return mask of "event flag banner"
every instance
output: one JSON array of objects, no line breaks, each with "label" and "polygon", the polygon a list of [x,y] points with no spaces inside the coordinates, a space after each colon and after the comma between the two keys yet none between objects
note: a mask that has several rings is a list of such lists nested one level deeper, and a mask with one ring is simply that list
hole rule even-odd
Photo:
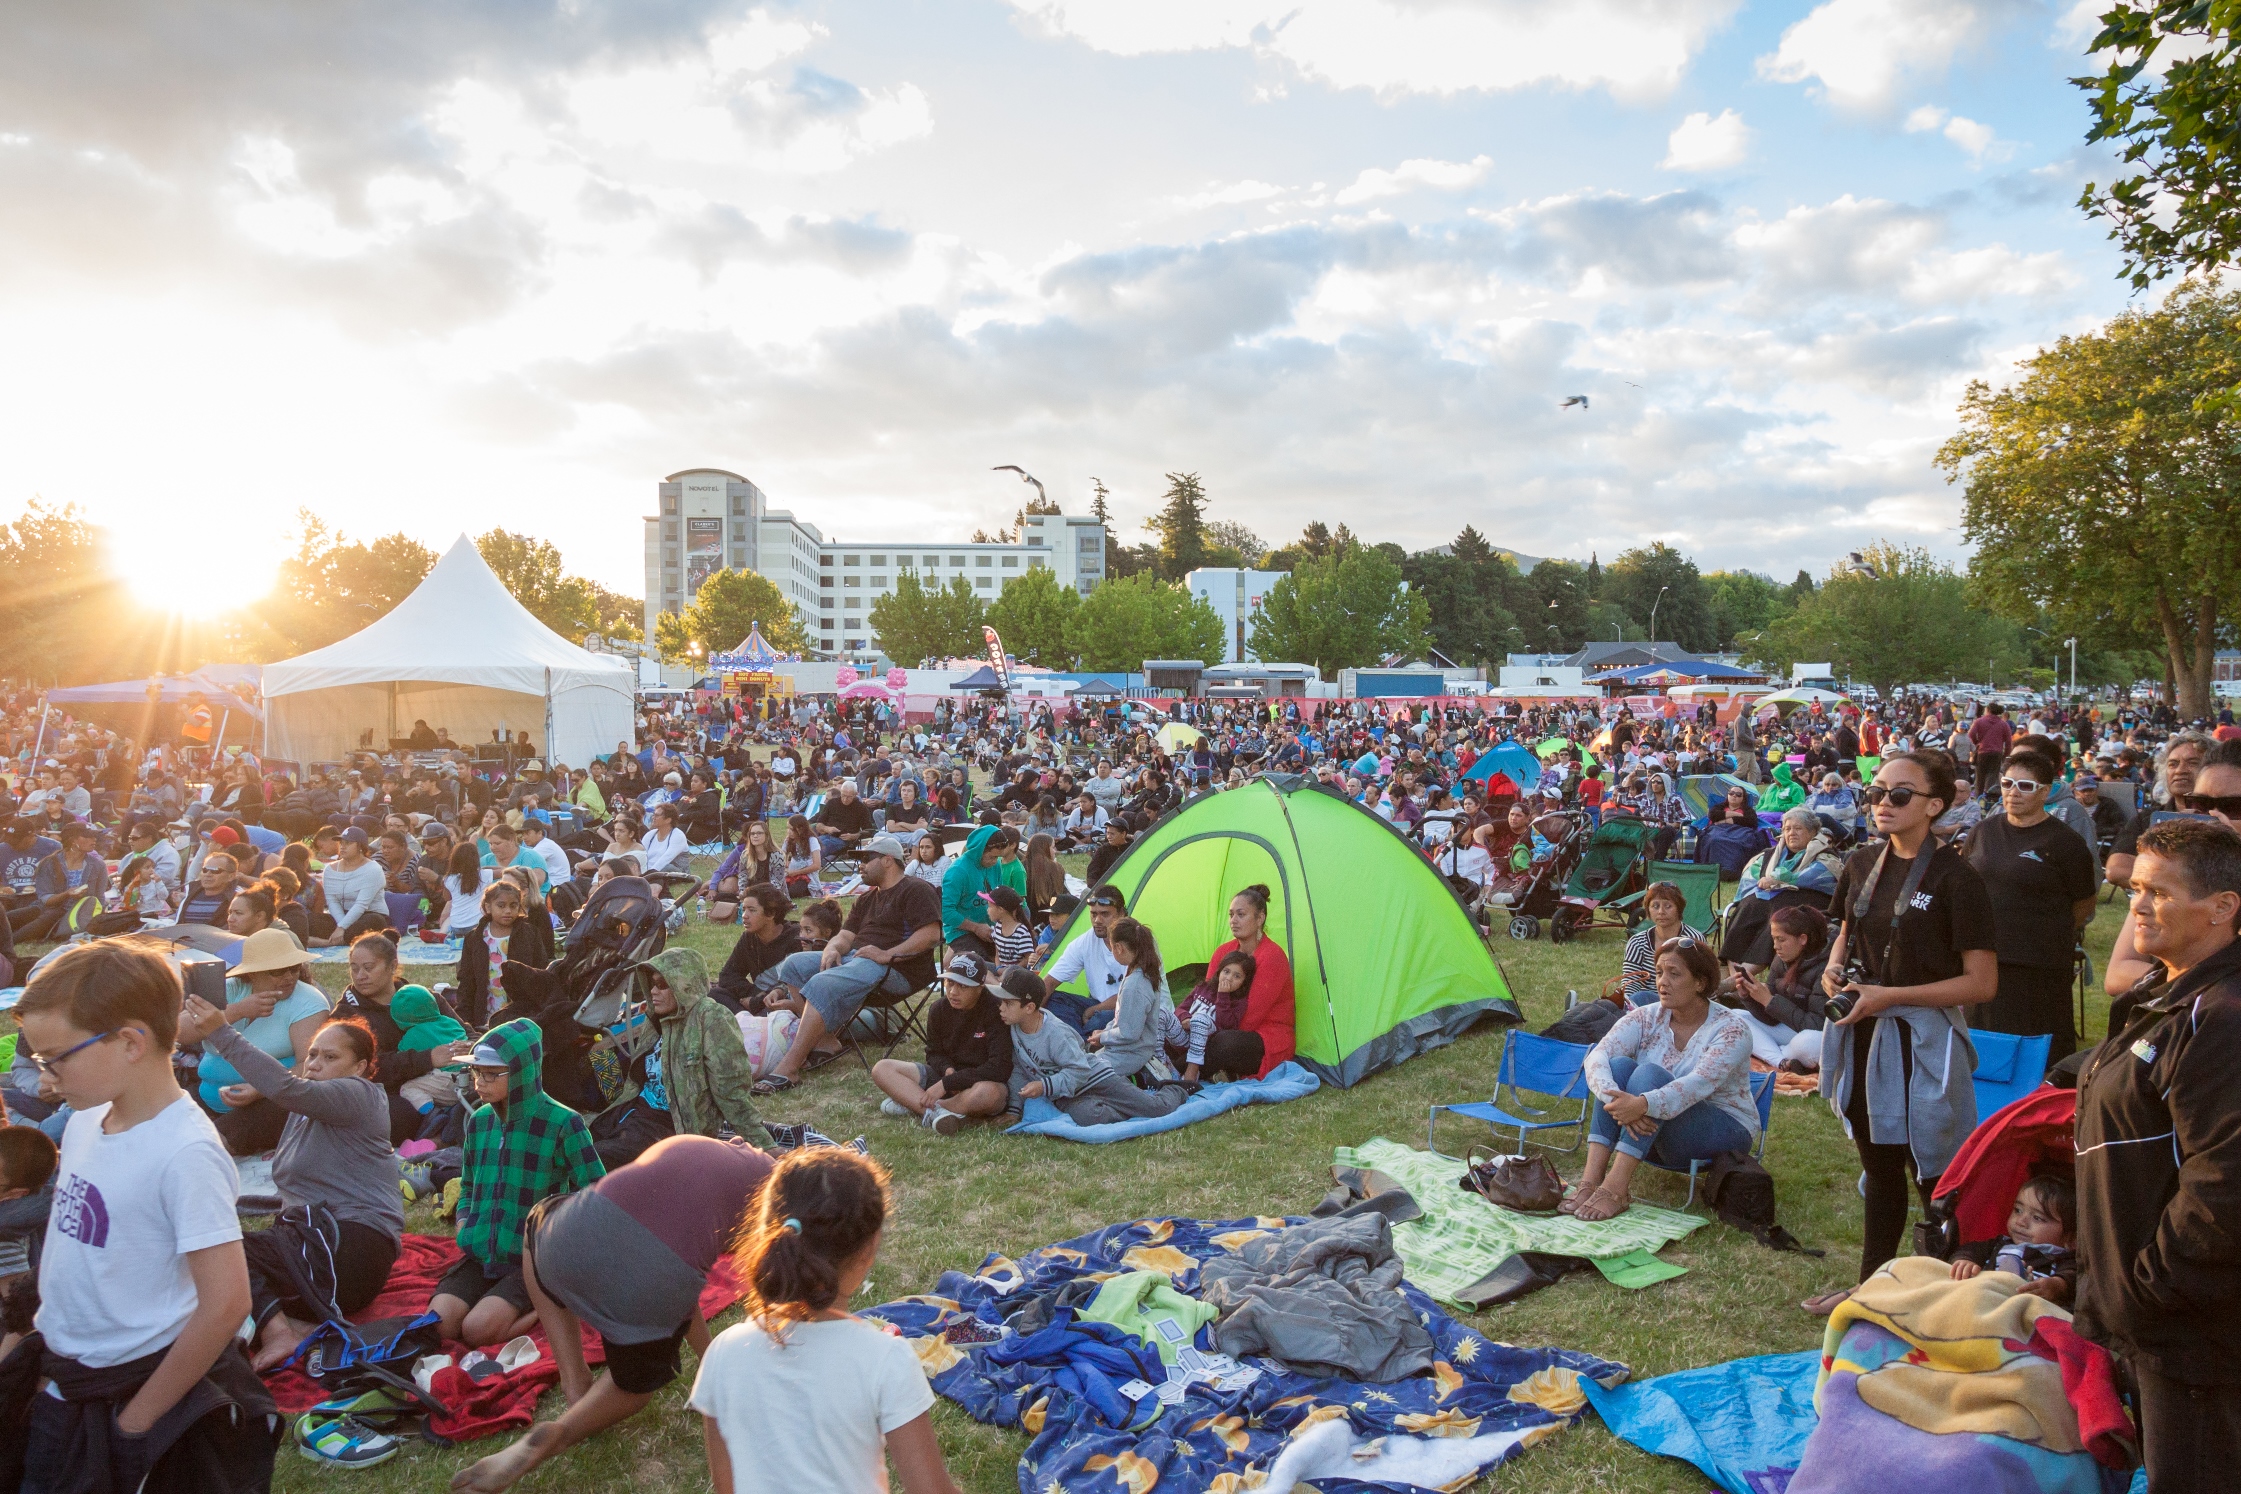
[{"label": "event flag banner", "polygon": [[983,632],[988,651],[990,666],[997,676],[1001,688],[1008,693],[1012,684],[1006,655],[999,635],[993,627],[984,624]]},{"label": "event flag banner", "polygon": [[723,568],[722,556],[724,520],[720,517],[686,519],[686,579],[685,592],[688,597],[696,596],[702,584],[717,571]]}]

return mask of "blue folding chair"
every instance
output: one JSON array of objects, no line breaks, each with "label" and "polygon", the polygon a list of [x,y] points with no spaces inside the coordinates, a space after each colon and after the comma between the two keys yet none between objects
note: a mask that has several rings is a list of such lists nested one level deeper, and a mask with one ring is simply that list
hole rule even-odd
[{"label": "blue folding chair", "polygon": [[[1437,1116],[1442,1110],[1486,1122],[1498,1135],[1503,1128],[1516,1129],[1521,1151],[1528,1132],[1571,1127],[1577,1132],[1571,1144],[1559,1150],[1577,1150],[1586,1133],[1590,1098],[1584,1079],[1584,1067],[1592,1047],[1542,1037],[1514,1028],[1506,1032],[1494,1093],[1488,1102],[1429,1106],[1426,1149],[1439,1156],[1434,1137]],[[1519,1098],[1521,1092],[1578,1102],[1575,1114],[1551,1119],[1553,1111],[1533,1108]]]},{"label": "blue folding chair", "polygon": [[[1767,1133],[1771,1122],[1772,1104],[1775,1093],[1775,1073],[1771,1072],[1750,1074],[1749,1083],[1759,1122],[1759,1136],[1750,1154],[1755,1158],[1763,1158]],[[1685,1172],[1689,1182],[1688,1193],[1683,1205],[1684,1209],[1692,1206],[1700,1171],[1710,1164],[1702,1159],[1691,1160],[1686,1168],[1668,1167],[1645,1155],[1642,1162],[1646,1165],[1677,1174]]]},{"label": "blue folding chair", "polygon": [[1994,1032],[1973,1032],[1969,1035],[1977,1053],[1977,1063],[1972,1077],[1979,1125],[1998,1110],[2033,1092],[2043,1082],[2051,1046],[2051,1035],[2020,1036]]}]

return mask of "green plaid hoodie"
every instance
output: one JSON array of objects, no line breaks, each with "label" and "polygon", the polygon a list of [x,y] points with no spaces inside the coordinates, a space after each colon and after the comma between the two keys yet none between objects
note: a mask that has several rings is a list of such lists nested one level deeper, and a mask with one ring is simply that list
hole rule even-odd
[{"label": "green plaid hoodie", "polygon": [[474,1063],[485,1066],[492,1050],[511,1070],[507,1100],[501,1105],[480,1105],[471,1114],[465,1130],[463,1185],[456,1238],[462,1252],[496,1271],[519,1263],[526,1216],[541,1199],[590,1186],[606,1173],[581,1115],[543,1092],[541,1083],[542,1035],[535,1021],[518,1017],[494,1027],[475,1044]]}]

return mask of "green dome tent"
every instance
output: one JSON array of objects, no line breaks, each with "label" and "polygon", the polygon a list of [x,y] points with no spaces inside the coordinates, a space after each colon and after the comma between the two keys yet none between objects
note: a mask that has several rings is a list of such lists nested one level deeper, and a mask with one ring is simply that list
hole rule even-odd
[{"label": "green dome tent", "polygon": [[[1523,1019],[1468,911],[1420,851],[1383,819],[1320,785],[1289,775],[1264,775],[1240,789],[1200,796],[1167,815],[1144,833],[1103,879],[1126,894],[1130,913],[1152,929],[1167,968],[1205,963],[1228,938],[1227,906],[1237,890],[1261,882],[1272,891],[1266,935],[1284,949],[1294,973],[1298,1060],[1325,1081],[1343,1087],[1452,1040],[1485,1014],[1513,1023]],[[1059,949],[1090,932],[1086,906],[1073,917],[1058,941]]]}]

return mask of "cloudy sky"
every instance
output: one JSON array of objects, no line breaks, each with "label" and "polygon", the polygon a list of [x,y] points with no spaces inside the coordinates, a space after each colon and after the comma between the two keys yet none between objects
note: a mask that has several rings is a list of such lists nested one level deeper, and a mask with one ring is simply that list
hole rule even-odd
[{"label": "cloudy sky", "polygon": [[549,535],[582,572],[635,592],[642,516],[661,474],[696,464],[735,469],[833,535],[953,538],[1009,515],[1024,490],[992,464],[1022,463],[1074,510],[1101,477],[1133,539],[1168,470],[1197,470],[1223,516],[1280,540],[1315,518],[1416,547],[1446,541],[1465,522],[1522,551],[1581,557],[1663,537],[1713,565],[1790,572],[1881,536],[1957,551],[1956,498],[1928,463],[1964,384],[2125,305],[2110,248],[2072,203],[2103,163],[2086,155],[2077,74],[2094,0],[1825,0],[903,0],[746,5],[716,0],[87,0],[7,11],[0,44],[0,517],[38,495],[111,524],[141,570],[230,555],[255,582],[302,506],[360,536],[402,528],[433,544],[495,524]]}]

